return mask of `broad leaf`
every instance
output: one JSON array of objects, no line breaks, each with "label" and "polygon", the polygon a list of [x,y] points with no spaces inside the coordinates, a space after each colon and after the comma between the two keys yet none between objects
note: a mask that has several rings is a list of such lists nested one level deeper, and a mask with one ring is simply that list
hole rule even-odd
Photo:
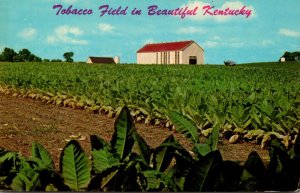
[{"label": "broad leaf", "polygon": [[52,158],[49,152],[40,144],[36,142],[33,142],[32,145],[32,156],[33,158],[37,158],[41,160],[42,160],[43,164],[47,167],[53,169],[54,169],[54,163]]},{"label": "broad leaf", "polygon": [[253,192],[257,190],[258,186],[258,182],[256,178],[250,173],[245,169],[244,169],[241,176],[239,187],[240,190],[249,192]]},{"label": "broad leaf", "polygon": [[209,145],[212,151],[218,150],[217,149],[217,147],[219,139],[219,129],[218,127],[214,127],[211,134],[210,135],[207,140],[206,143],[207,144]]},{"label": "broad leaf", "polygon": [[199,143],[195,145],[193,149],[193,152],[195,152],[199,155],[201,156],[205,156],[212,151],[210,145],[206,144],[201,144]]},{"label": "broad leaf", "polygon": [[124,107],[121,112],[115,123],[114,132],[111,142],[112,149],[119,155],[121,159],[123,159],[129,155],[132,150],[133,144],[134,144],[133,131],[133,126],[131,118],[130,113],[127,107]]},{"label": "broad leaf", "polygon": [[257,152],[254,151],[250,153],[247,160],[244,165],[244,168],[249,172],[255,177],[259,180],[263,180],[265,173],[265,168],[263,162]]},{"label": "broad leaf", "polygon": [[112,167],[107,170],[103,171],[103,172],[98,174],[94,177],[92,179],[90,184],[89,185],[88,190],[91,191],[96,191],[94,190],[103,191],[113,191],[109,189],[110,184],[114,183],[115,181],[116,175],[117,175],[119,171],[119,167],[115,166],[113,167]]},{"label": "broad leaf", "polygon": [[298,133],[295,143],[294,148],[294,152],[296,157],[299,158],[300,158],[300,133]]},{"label": "broad leaf", "polygon": [[151,149],[144,139],[135,131],[134,130],[133,135],[135,142],[135,147],[137,150],[142,159],[145,163],[149,164],[150,160],[151,153]]},{"label": "broad leaf", "polygon": [[146,191],[160,191],[164,190],[173,191],[178,191],[178,190],[175,183],[174,183],[170,175],[160,172],[156,170],[148,170],[143,172],[143,176],[145,177],[147,182],[146,187]]},{"label": "broad leaf", "polygon": [[119,159],[115,157],[113,153],[109,152],[110,151],[106,148],[100,150],[96,150],[92,151],[92,155],[93,159],[92,161],[93,165],[93,171],[96,173],[100,173],[108,169],[114,167],[112,166],[117,166],[121,163],[119,163]]},{"label": "broad leaf", "polygon": [[96,135],[90,135],[90,139],[92,148],[92,150],[99,150],[104,148],[105,147],[109,147],[109,143],[108,143],[103,139]]},{"label": "broad leaf", "polygon": [[17,191],[31,191],[38,190],[38,189],[40,186],[39,173],[35,172],[32,168],[26,168],[22,170],[21,170],[13,180],[11,186],[12,190]]},{"label": "broad leaf", "polygon": [[167,169],[171,162],[174,156],[175,149],[174,146],[168,144],[171,144],[175,142],[173,135],[172,135],[168,137],[159,147],[155,148],[153,155],[153,164],[155,169],[162,172],[166,169]]},{"label": "broad leaf", "polygon": [[194,123],[186,118],[186,117],[176,112],[172,111],[173,112],[169,112],[168,115],[169,116],[177,131],[183,134],[190,139],[193,143],[197,143],[199,142],[199,138],[198,129]]},{"label": "broad leaf", "polygon": [[87,156],[83,151],[77,141],[71,140],[64,148],[61,155],[60,162],[60,168],[64,181],[65,184],[73,191],[81,191],[86,189],[90,181],[91,176],[90,175],[91,167]]},{"label": "broad leaf", "polygon": [[243,172],[243,167],[238,164],[238,163],[231,161],[224,161],[222,165],[222,172],[223,180],[221,189],[218,189],[225,192],[228,191],[234,192],[235,191],[239,191],[239,188],[238,188],[240,181],[241,176]]},{"label": "broad leaf", "polygon": [[219,151],[213,151],[208,154],[204,157],[195,163],[192,167],[193,168],[190,172],[190,174],[186,177],[185,186],[185,191],[199,191],[197,192],[206,191],[213,191],[215,190],[217,185],[221,183],[219,178],[221,173],[222,159],[221,155]]}]

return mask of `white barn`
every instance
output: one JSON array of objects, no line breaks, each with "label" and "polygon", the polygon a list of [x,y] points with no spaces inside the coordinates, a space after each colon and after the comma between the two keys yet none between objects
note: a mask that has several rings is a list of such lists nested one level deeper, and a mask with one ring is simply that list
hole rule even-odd
[{"label": "white barn", "polygon": [[204,49],[198,45],[195,41],[189,40],[191,41],[169,42],[161,43],[147,44],[137,51],[137,64],[183,64],[200,65],[204,64]]}]

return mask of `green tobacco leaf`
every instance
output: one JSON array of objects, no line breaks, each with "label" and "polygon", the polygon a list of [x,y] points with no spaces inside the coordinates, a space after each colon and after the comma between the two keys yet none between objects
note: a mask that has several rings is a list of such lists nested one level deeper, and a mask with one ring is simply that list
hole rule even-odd
[{"label": "green tobacco leaf", "polygon": [[254,176],[245,169],[242,172],[242,173],[239,186],[239,190],[242,191],[252,192],[256,191],[258,187],[257,180]]},{"label": "green tobacco leaf", "polygon": [[146,179],[147,184],[146,191],[156,191],[160,190],[160,186],[164,184],[164,182],[159,177],[160,172],[159,172],[155,170],[148,170],[143,172],[143,175]]},{"label": "green tobacco leaf", "polygon": [[170,145],[166,145],[168,144],[171,144],[175,142],[173,135],[171,135],[158,147],[154,150],[153,159],[153,164],[155,169],[162,172],[166,169],[167,169],[171,162],[174,156],[175,149],[174,146]]},{"label": "green tobacco leaf", "polygon": [[222,158],[220,152],[218,151],[213,151],[208,154],[204,157],[195,163],[192,167],[193,168],[190,172],[188,176],[186,177],[185,186],[185,191],[195,191],[199,192],[204,191],[215,191],[216,189],[216,185],[220,184],[220,180],[219,176],[221,173]]},{"label": "green tobacco leaf", "polygon": [[265,168],[263,162],[257,152],[253,151],[249,154],[247,161],[246,159],[246,161],[244,165],[244,168],[249,172],[255,177],[259,180],[263,180],[265,172]]},{"label": "green tobacco leaf", "polygon": [[207,144],[209,145],[212,151],[218,150],[217,149],[217,147],[219,139],[219,129],[218,127],[214,127],[211,134],[210,135],[207,140],[206,143]]},{"label": "green tobacco leaf", "polygon": [[64,181],[65,184],[73,191],[81,191],[86,189],[89,183],[91,178],[90,173],[91,169],[89,161],[87,155],[85,155],[78,142],[74,140],[71,140],[64,148],[61,155],[60,162],[60,168]]},{"label": "green tobacco leaf", "polygon": [[41,160],[45,166],[49,168],[54,169],[54,163],[52,158],[49,152],[40,144],[36,142],[33,142],[32,145],[32,156],[33,158],[37,158]]},{"label": "green tobacco leaf", "polygon": [[224,161],[222,165],[223,186],[222,187],[221,191],[228,192],[226,191],[234,192],[239,191],[238,184],[239,186],[241,176],[243,172],[243,167],[238,164],[238,163],[231,161]]},{"label": "green tobacco leaf", "polygon": [[104,148],[105,147],[109,147],[109,143],[108,143],[103,139],[96,135],[90,135],[90,138],[92,150],[99,150]]},{"label": "green tobacco leaf", "polygon": [[144,139],[135,131],[134,130],[133,135],[135,142],[135,146],[137,150],[138,148],[138,152],[141,157],[145,163],[149,164],[150,160],[151,153],[151,149]]},{"label": "green tobacco leaf", "polygon": [[112,149],[119,155],[121,159],[123,159],[129,155],[132,150],[133,144],[134,146],[133,130],[133,126],[131,118],[130,113],[127,107],[124,107],[121,112],[118,118],[116,119],[114,133],[111,142]]},{"label": "green tobacco leaf", "polygon": [[166,174],[165,173],[154,170],[148,170],[143,172],[143,176],[146,178],[147,184],[146,191],[161,191],[165,188],[168,188],[168,190],[177,192],[178,190],[175,183],[173,181],[171,177]]},{"label": "green tobacco leaf", "polygon": [[170,118],[173,124],[174,124],[177,131],[185,135],[194,143],[198,143],[199,142],[199,138],[198,129],[194,123],[186,118],[186,117],[176,112],[172,111],[173,112],[169,112],[168,115]]},{"label": "green tobacco leaf", "polygon": [[11,186],[12,190],[15,191],[32,191],[37,190],[37,188],[41,185],[40,182],[39,177],[39,173],[35,172],[34,169],[30,168],[26,168],[22,170],[21,170],[13,180]]},{"label": "green tobacco leaf", "polygon": [[298,133],[295,143],[294,148],[294,152],[296,157],[300,158],[300,133]]},{"label": "green tobacco leaf", "polygon": [[94,177],[92,179],[89,185],[89,186],[88,190],[91,191],[99,190],[102,191],[114,191],[109,189],[110,188],[110,184],[114,184],[115,182],[116,177],[119,171],[119,167],[115,166],[114,166],[98,174]]},{"label": "green tobacco leaf", "polygon": [[193,149],[193,152],[195,152],[199,155],[201,156],[205,156],[212,151],[210,145],[206,144],[196,144]]},{"label": "green tobacco leaf", "polygon": [[120,163],[119,164],[119,159],[115,157],[113,153],[109,152],[110,151],[106,148],[99,150],[93,150],[92,153],[93,161],[92,159],[93,167],[93,171],[96,173],[100,173],[114,166],[118,166]]}]

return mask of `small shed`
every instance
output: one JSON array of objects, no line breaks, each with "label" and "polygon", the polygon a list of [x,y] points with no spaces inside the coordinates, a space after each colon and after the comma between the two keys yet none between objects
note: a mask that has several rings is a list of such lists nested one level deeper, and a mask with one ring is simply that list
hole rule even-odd
[{"label": "small shed", "polygon": [[120,58],[118,56],[114,57],[93,57],[91,56],[87,59],[86,63],[91,63],[106,64],[119,64],[120,62]]},{"label": "small shed", "polygon": [[280,62],[286,62],[286,61],[285,57],[281,57],[280,60]]}]

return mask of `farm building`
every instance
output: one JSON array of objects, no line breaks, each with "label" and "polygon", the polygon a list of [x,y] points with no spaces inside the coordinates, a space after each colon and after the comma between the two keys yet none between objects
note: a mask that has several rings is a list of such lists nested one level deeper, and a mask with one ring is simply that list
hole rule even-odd
[{"label": "farm building", "polygon": [[204,49],[199,46],[195,41],[190,40],[190,41],[171,42],[159,43],[147,44],[137,51],[137,64],[190,64],[195,65],[204,64]]},{"label": "farm building", "polygon": [[112,58],[114,57],[90,57],[88,58],[86,63],[91,63],[106,64],[119,64],[120,62],[120,58],[116,56],[117,57]]},{"label": "farm building", "polygon": [[281,57],[280,60],[280,62],[286,62],[286,61],[285,57]]}]

